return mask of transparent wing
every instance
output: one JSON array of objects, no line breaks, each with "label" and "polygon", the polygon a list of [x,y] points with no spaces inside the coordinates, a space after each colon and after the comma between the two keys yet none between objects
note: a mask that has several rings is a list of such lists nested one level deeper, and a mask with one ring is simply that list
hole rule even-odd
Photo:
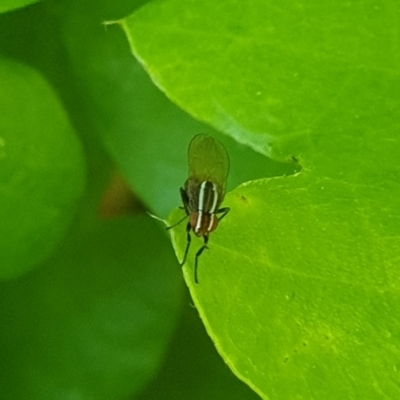
[{"label": "transparent wing", "polygon": [[229,160],[228,155],[224,147],[220,142],[209,136],[203,134],[199,134],[194,137],[190,143],[188,151],[189,175],[189,179],[200,181],[208,180],[217,184],[221,189],[222,193],[225,193],[226,187],[226,183],[229,170]]}]

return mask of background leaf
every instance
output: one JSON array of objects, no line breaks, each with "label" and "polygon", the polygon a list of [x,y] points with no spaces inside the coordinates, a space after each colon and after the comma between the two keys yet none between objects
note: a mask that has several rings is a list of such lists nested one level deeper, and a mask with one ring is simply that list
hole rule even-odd
[{"label": "background leaf", "polygon": [[0,218],[2,222],[0,226],[0,275],[2,279],[17,276],[31,269],[51,253],[63,235],[70,221],[75,208],[77,199],[83,191],[85,168],[81,146],[57,97],[42,76],[30,68],[9,60],[0,60],[0,107],[2,111],[0,130]]},{"label": "background leaf", "polygon": [[40,0],[1,0],[0,3],[0,13],[5,12],[6,12],[22,7],[27,6],[34,3],[38,2]]},{"label": "background leaf", "polygon": [[[26,398],[35,399],[51,399],[75,396],[94,399],[122,398],[142,388],[156,369],[169,337],[181,295],[179,274],[177,269],[173,280],[169,268],[172,255],[167,243],[153,251],[153,244],[157,230],[151,229],[156,222],[144,217],[138,217],[113,222],[93,223],[71,232],[69,240],[37,273],[2,287],[1,298],[2,309],[0,315],[4,324],[0,335],[2,357],[8,368],[2,370],[1,386],[6,399]],[[164,235],[159,227],[158,235]],[[158,262],[163,258],[165,263]]]}]

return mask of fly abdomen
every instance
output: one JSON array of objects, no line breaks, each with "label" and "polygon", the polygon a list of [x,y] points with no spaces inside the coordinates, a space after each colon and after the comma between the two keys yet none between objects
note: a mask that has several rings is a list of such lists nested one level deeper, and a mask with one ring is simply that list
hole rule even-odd
[{"label": "fly abdomen", "polygon": [[190,224],[193,231],[197,236],[207,236],[211,232],[217,228],[218,224],[218,217],[214,214],[207,213],[207,212],[198,211],[194,212],[190,215]]}]

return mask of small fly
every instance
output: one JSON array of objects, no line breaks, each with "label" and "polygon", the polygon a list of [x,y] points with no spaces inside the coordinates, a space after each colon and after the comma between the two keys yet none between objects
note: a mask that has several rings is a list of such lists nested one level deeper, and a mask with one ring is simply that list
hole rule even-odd
[{"label": "small fly", "polygon": [[205,249],[208,249],[209,234],[217,228],[219,221],[231,210],[228,207],[220,208],[226,192],[226,183],[229,170],[229,160],[228,155],[224,147],[220,142],[209,136],[201,134],[195,136],[189,144],[188,153],[189,176],[180,192],[186,216],[175,224],[166,229],[174,227],[182,222],[187,218],[189,219],[186,229],[187,233],[187,244],[181,266],[185,264],[190,246],[191,242],[191,230],[198,237],[203,237],[204,242],[201,248],[197,252],[195,257],[194,280],[198,283],[197,273],[198,259]]}]

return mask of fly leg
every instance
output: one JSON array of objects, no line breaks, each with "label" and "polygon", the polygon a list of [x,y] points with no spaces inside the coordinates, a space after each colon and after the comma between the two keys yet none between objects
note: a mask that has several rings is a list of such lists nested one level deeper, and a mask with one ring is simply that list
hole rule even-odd
[{"label": "fly leg", "polygon": [[187,235],[187,244],[184,255],[183,259],[180,265],[182,266],[185,264],[187,257],[191,242],[191,237],[190,233],[191,229],[191,226],[190,221],[187,225],[186,229]]},{"label": "fly leg", "polygon": [[208,245],[207,247],[208,241],[208,237],[206,234],[204,237],[204,243],[202,247],[197,251],[195,258],[194,278],[195,283],[198,284],[198,278],[197,274],[198,264],[198,259],[205,249],[208,249]]},{"label": "fly leg", "polygon": [[218,216],[218,220],[221,221],[222,219],[223,218],[229,213],[230,209],[229,207],[225,207],[220,209],[215,213],[218,214],[222,214],[219,218]]},{"label": "fly leg", "polygon": [[181,223],[186,219],[188,218],[190,213],[189,212],[188,204],[189,200],[187,194],[183,188],[180,188],[180,192],[182,200],[184,206],[182,207],[183,206],[178,207],[185,210],[186,216],[185,216],[181,219],[172,225],[167,227],[166,229],[168,230],[172,228],[173,228]]},{"label": "fly leg", "polygon": [[177,222],[170,226],[166,227],[166,230],[169,230],[175,227],[181,223],[186,219],[188,218],[188,215],[186,215],[181,219],[177,221]]}]

